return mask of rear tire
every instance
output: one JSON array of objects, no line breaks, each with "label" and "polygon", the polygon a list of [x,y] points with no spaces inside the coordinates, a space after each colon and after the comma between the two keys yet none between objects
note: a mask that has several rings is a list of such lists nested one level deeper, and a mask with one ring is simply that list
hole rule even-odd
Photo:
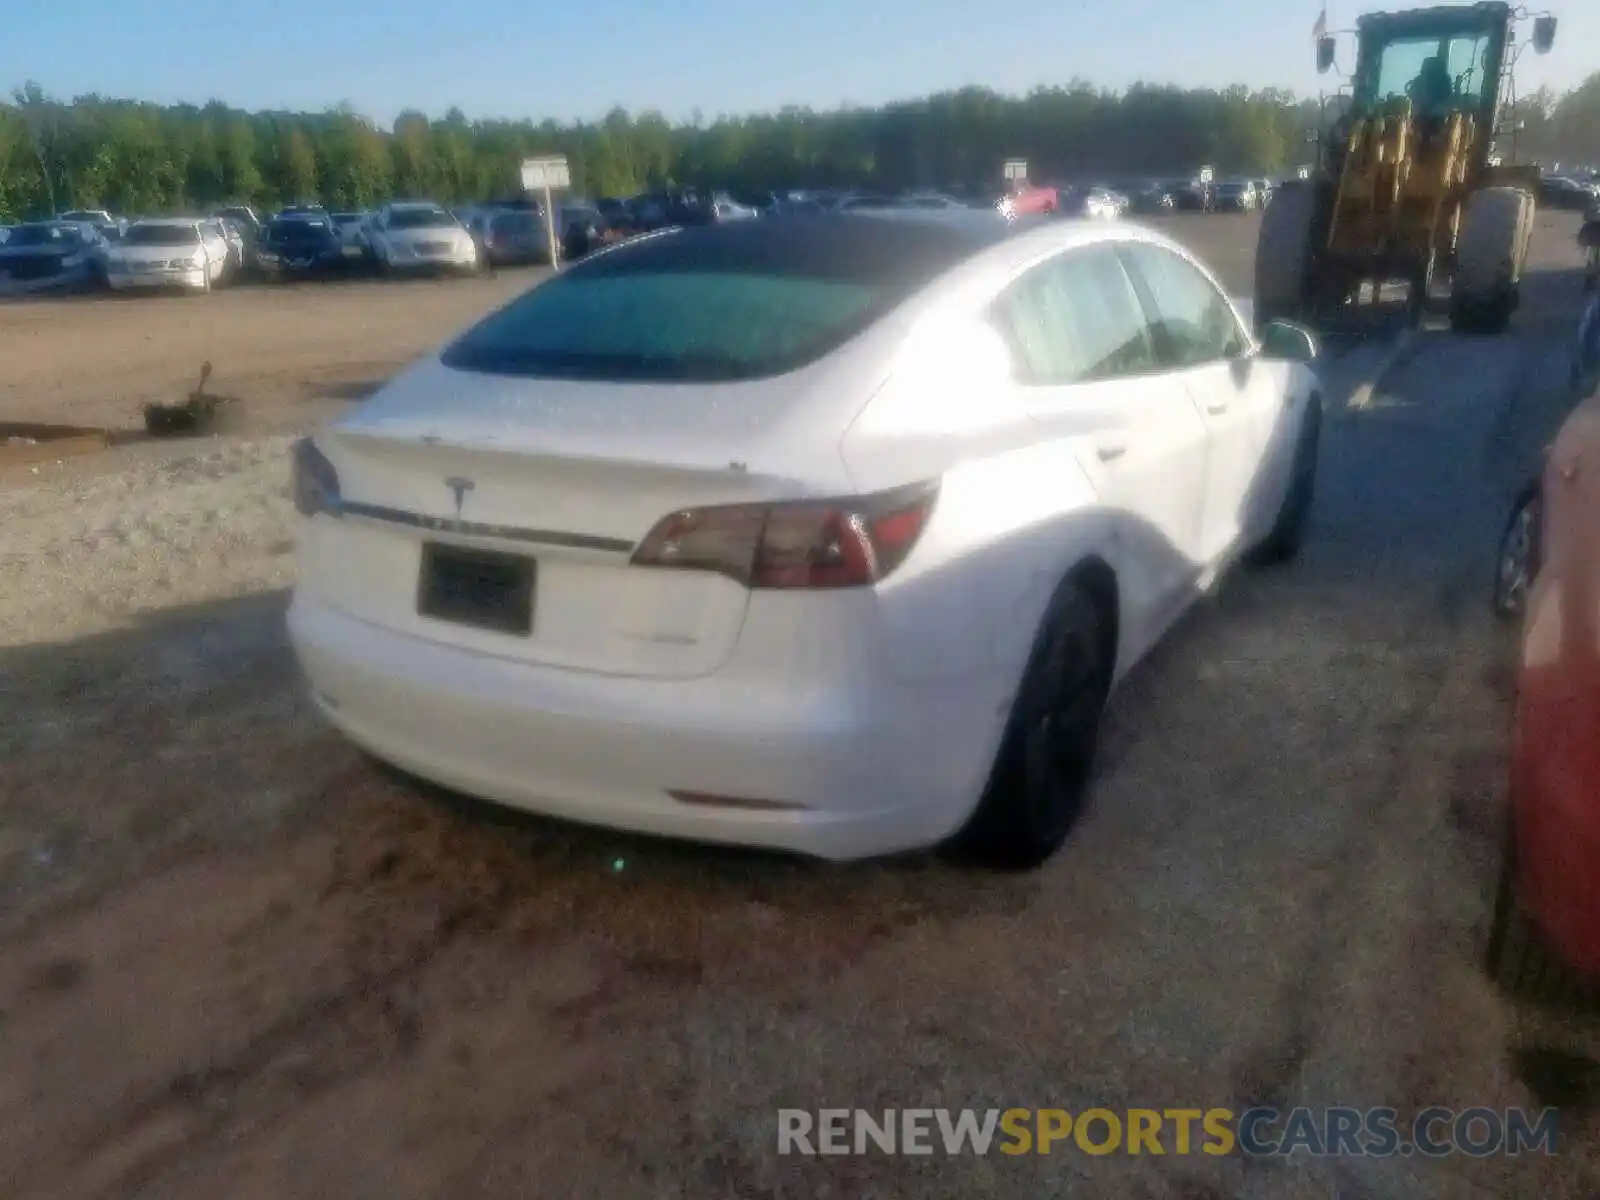
[{"label": "rear tire", "polygon": [[1114,619],[1080,581],[1069,578],[1058,592],[1041,626],[1030,661],[1018,690],[988,785],[972,818],[957,839],[957,845],[982,864],[1002,870],[1029,870],[1042,864],[1061,846],[1083,809],[1098,744],[1100,726],[1114,668]]},{"label": "rear tire", "polygon": [[1300,320],[1307,306],[1307,279],[1311,255],[1311,234],[1315,217],[1316,195],[1312,186],[1297,183],[1286,185],[1275,193],[1263,211],[1255,263],[1255,308],[1257,329],[1274,319]]},{"label": "rear tire", "polygon": [[1489,335],[1504,332],[1517,305],[1533,222],[1534,200],[1526,191],[1512,187],[1491,187],[1471,194],[1465,202],[1457,244],[1450,313],[1453,331]]},{"label": "rear tire", "polygon": [[1516,900],[1514,845],[1508,837],[1496,893],[1489,940],[1485,960],[1486,970],[1498,987],[1508,996],[1549,1003],[1567,1000],[1582,994],[1584,990],[1567,967],[1547,947],[1538,931],[1524,914]]}]

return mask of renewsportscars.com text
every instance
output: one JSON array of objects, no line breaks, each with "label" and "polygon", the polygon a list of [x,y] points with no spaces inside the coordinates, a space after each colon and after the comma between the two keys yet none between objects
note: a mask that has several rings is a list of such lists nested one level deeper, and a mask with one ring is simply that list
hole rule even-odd
[{"label": "renewsportscars.com text", "polygon": [[1556,1152],[1558,1113],[1556,1109],[1426,1108],[1406,1120],[1394,1108],[1296,1108],[1288,1110],[1256,1107],[1242,1110],[1219,1108],[1111,1109],[994,1109],[778,1110],[778,1154],[783,1155],[987,1155],[994,1151],[1012,1156],[1049,1153],[1254,1156],[1444,1157],[1459,1154],[1475,1157]]}]

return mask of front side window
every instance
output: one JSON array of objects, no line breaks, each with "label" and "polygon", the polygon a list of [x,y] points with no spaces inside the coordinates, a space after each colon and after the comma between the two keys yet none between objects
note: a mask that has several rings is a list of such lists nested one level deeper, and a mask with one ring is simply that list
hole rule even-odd
[{"label": "front side window", "polygon": [[1379,49],[1369,67],[1368,77],[1356,83],[1356,104],[1365,112],[1395,101],[1410,100],[1420,113],[1437,113],[1450,108],[1476,109],[1489,99],[1487,61],[1489,35],[1464,33],[1452,37],[1420,36],[1393,38]]},{"label": "front side window", "polygon": [[1064,386],[1139,375],[1157,369],[1157,361],[1144,312],[1114,248],[1108,244],[1070,252],[1030,270],[1003,293],[995,305],[994,316],[1011,345],[1024,383],[1036,386]]},{"label": "front side window", "polygon": [[1165,366],[1180,369],[1237,357],[1246,350],[1248,342],[1227,299],[1205,275],[1182,256],[1163,247],[1149,244],[1130,244],[1122,249],[1132,271],[1143,283],[1147,291],[1157,350]]}]

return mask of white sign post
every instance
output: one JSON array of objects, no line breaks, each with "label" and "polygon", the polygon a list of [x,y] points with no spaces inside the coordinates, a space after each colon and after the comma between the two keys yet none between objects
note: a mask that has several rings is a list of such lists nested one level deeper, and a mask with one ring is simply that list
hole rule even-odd
[{"label": "white sign post", "polygon": [[1027,179],[1027,159],[1013,159],[1004,161],[1003,172],[1003,178],[1008,182],[1015,182]]},{"label": "white sign post", "polygon": [[552,189],[566,189],[571,185],[568,165],[564,156],[548,156],[524,160],[521,167],[521,177],[523,188],[527,191],[542,191],[549,247],[549,260],[552,268],[558,264],[559,245],[556,229],[556,214],[552,199]]}]

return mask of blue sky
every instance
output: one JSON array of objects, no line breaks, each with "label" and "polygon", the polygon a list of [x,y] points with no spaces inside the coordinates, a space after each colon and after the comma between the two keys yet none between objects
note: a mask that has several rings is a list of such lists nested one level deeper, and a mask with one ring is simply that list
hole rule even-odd
[{"label": "blue sky", "polygon": [[[242,108],[322,109],[343,101],[384,124],[408,106],[435,116],[456,105],[472,117],[597,118],[611,107],[658,108],[674,118],[767,110],[792,102],[825,109],[847,102],[873,103],[976,83],[1011,91],[1082,77],[1115,88],[1139,79],[1202,86],[1242,83],[1316,93],[1310,36],[1319,5],[1301,0],[1053,0],[1044,3],[949,0],[594,0],[543,4],[509,0],[340,0],[281,8],[208,7],[151,0],[12,0],[0,24],[0,86],[8,89],[31,77],[58,96],[91,92],[165,102],[219,99]],[[1543,83],[1566,88],[1600,66],[1600,5],[1591,0],[1553,0],[1563,11],[1557,47],[1546,59],[1526,54],[1517,76],[1522,91]],[[1374,3],[1333,2],[1329,26],[1338,29]]]}]

